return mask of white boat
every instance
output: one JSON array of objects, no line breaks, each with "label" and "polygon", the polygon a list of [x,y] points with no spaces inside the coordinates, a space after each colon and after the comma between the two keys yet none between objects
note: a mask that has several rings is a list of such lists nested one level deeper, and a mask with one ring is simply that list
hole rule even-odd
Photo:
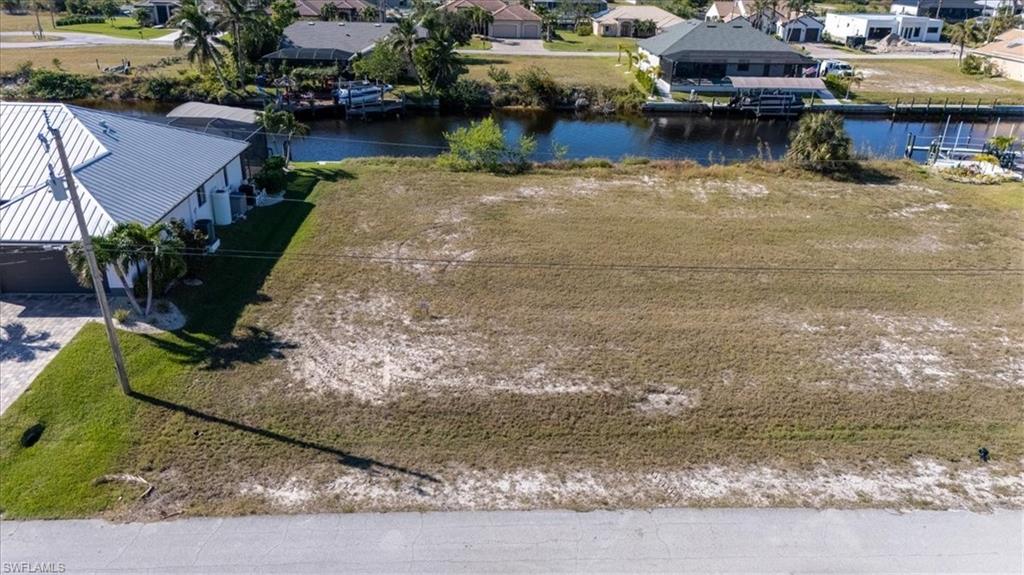
[{"label": "white boat", "polygon": [[379,103],[383,98],[384,94],[394,89],[391,85],[383,84],[376,84],[365,82],[351,82],[342,84],[335,91],[336,100],[339,104],[347,106]]},{"label": "white boat", "polygon": [[798,115],[804,110],[804,103],[799,96],[789,93],[778,93],[772,94],[761,93],[749,95],[736,95],[730,103],[730,107],[753,115],[757,117],[772,116],[791,116]]}]

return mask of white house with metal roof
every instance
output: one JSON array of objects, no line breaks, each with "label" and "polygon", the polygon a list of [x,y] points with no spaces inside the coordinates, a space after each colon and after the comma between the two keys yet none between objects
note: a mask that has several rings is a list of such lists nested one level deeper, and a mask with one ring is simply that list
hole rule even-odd
[{"label": "white house with metal roof", "polygon": [[[216,214],[214,203],[223,211],[228,194],[245,181],[240,157],[249,143],[129,117],[60,103],[22,103],[0,102],[0,292],[57,292],[80,291],[63,257],[54,257],[54,252],[79,239],[79,232],[70,200],[56,200],[48,185],[52,170],[57,177],[64,176],[54,144],[46,145],[39,134],[47,135],[47,120],[61,132],[91,235],[104,235],[120,222],[136,222],[146,225],[180,219],[193,226],[198,220],[230,222],[230,214]],[[111,273],[107,278],[112,288],[121,287]]]}]

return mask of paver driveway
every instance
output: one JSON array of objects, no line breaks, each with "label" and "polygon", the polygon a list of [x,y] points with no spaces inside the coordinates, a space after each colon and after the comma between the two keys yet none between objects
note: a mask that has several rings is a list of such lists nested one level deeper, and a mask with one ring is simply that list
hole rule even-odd
[{"label": "paver driveway", "polygon": [[94,297],[89,295],[39,296],[0,295],[0,415],[28,388],[32,381],[57,354],[60,349],[72,339],[86,322],[99,316],[99,309]]}]

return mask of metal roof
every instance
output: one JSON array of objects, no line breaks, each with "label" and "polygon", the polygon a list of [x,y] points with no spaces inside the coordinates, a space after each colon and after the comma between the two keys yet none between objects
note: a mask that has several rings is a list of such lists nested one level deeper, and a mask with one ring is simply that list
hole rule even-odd
[{"label": "metal roof", "polygon": [[166,115],[170,118],[195,118],[220,119],[249,124],[257,124],[257,111],[249,109],[198,102],[188,102],[178,106]]},{"label": "metal roof", "polygon": [[37,136],[46,130],[44,111],[61,132],[82,200],[90,233],[103,234],[116,223],[134,221],[147,225],[157,222],[248,147],[245,142],[203,134],[121,115],[54,103],[20,103],[0,102],[0,197],[5,203],[0,210],[0,243],[67,243],[78,239],[78,230],[69,201],[56,202],[45,185],[50,165],[58,176],[63,175],[54,145],[48,153]]},{"label": "metal roof", "polygon": [[734,88],[745,89],[770,89],[793,90],[823,90],[827,88],[821,78],[815,78],[775,77],[750,77],[730,76],[729,78]]}]

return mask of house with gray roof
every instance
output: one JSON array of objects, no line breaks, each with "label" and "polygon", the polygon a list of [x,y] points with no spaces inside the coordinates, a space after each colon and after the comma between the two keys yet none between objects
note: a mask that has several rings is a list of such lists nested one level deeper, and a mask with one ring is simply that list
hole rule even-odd
[{"label": "house with gray roof", "polygon": [[274,62],[287,62],[293,65],[305,66],[314,65],[347,64],[360,55],[370,53],[376,45],[388,36],[396,24],[390,23],[332,21],[298,21],[285,28],[279,49],[264,56],[264,60]]},{"label": "house with gray roof", "polygon": [[645,61],[643,67],[660,67],[661,80],[673,85],[680,84],[679,90],[705,83],[723,83],[728,76],[777,77],[801,77],[808,68],[816,65],[814,60],[774,37],[760,32],[744,19],[739,18],[727,23],[689,20],[671,27],[662,33],[639,42],[639,50]]},{"label": "house with gray roof", "polygon": [[[61,132],[90,235],[103,235],[119,223],[134,222],[146,225],[180,219],[192,226],[199,220],[230,222],[232,216],[227,194],[237,189],[246,176],[240,156],[250,145],[245,141],[215,136],[130,117],[59,103],[22,103],[0,102],[0,292],[39,292],[54,293],[80,291],[60,250],[81,238],[71,202],[54,194],[49,181],[64,176],[54,144],[45,144],[39,135],[47,133],[47,120]],[[114,275],[108,274],[110,288],[122,288]],[[228,205],[228,214],[220,213]]]}]

